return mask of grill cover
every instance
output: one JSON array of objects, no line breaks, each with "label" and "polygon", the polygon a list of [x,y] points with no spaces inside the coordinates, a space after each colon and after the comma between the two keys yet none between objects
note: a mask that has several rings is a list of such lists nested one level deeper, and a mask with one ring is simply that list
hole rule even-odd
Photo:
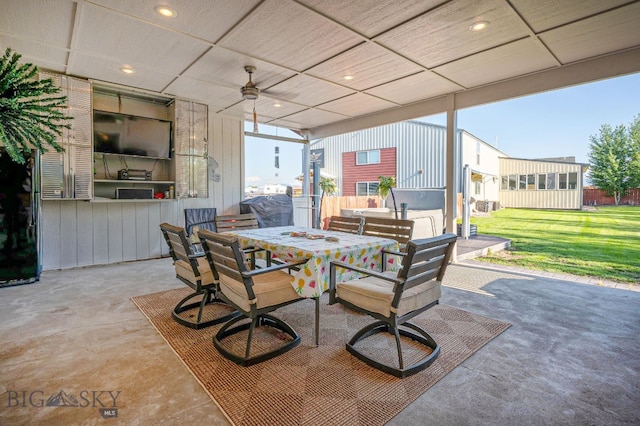
[{"label": "grill cover", "polygon": [[240,213],[255,213],[260,228],[294,225],[293,208],[292,198],[284,194],[259,196],[240,202]]}]

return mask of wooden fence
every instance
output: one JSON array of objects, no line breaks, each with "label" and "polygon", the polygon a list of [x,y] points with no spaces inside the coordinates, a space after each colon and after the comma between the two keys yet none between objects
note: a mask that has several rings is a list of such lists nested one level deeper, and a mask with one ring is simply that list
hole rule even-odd
[{"label": "wooden fence", "polygon": [[322,203],[321,218],[322,223],[325,224],[327,219],[334,215],[340,215],[343,208],[375,208],[381,206],[381,198],[378,196],[325,196]]},{"label": "wooden fence", "polygon": [[[604,190],[597,189],[585,188],[583,191],[583,205],[615,205],[614,197],[606,196]],[[620,200],[620,205],[640,205],[640,188],[635,188],[630,190],[628,194]]]}]

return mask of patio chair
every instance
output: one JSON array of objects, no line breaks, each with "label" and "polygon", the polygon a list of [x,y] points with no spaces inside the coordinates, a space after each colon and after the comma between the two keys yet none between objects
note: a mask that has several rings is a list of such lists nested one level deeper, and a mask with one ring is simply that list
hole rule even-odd
[{"label": "patio chair", "polygon": [[[225,232],[225,231],[257,229],[258,227],[258,222],[254,213],[244,213],[246,214],[228,215],[220,215],[216,216],[215,221],[216,228],[218,228],[212,232]],[[264,249],[253,247],[244,247],[243,249],[250,257],[250,261],[251,269],[256,269],[256,253],[264,250]],[[271,264],[271,254],[267,250],[266,255],[266,265],[268,268]]]},{"label": "patio chair", "polygon": [[216,226],[215,222],[216,212],[216,208],[184,208],[185,222],[185,227],[186,233],[192,245],[193,250],[196,254],[203,253],[203,251],[197,235],[198,229],[207,229],[216,232]]},{"label": "patio chair", "polygon": [[[219,286],[210,268],[204,253],[198,255],[193,253],[191,245],[184,229],[163,222],[160,227],[169,248],[170,253],[173,260],[177,278],[195,291],[182,299],[175,307],[172,312],[173,319],[183,325],[195,329],[199,329],[230,320],[240,314],[235,311],[225,314],[203,322],[203,313],[206,306],[215,303],[228,305],[218,298]],[[195,321],[184,318],[181,313],[199,307]],[[187,303],[198,297],[202,297],[200,301]]]},{"label": "patio chair", "polygon": [[332,231],[336,231],[349,233],[356,234],[360,234],[362,230],[362,217],[357,217],[331,216],[328,226],[327,230]]},{"label": "patio chair", "polygon": [[[441,348],[425,330],[408,321],[438,303],[441,293],[441,283],[457,239],[456,235],[450,233],[436,237],[409,241],[403,254],[402,268],[396,274],[390,271],[376,272],[351,266],[341,262],[330,262],[330,291],[337,293],[337,301],[345,306],[369,315],[378,320],[357,331],[346,345],[346,350],[368,365],[397,377],[403,378],[425,369],[438,357]],[[388,332],[394,336],[397,355],[397,364],[383,361],[365,353],[366,348],[359,350],[356,344],[379,332]],[[401,343],[400,335],[415,341],[425,347],[425,356],[410,365],[405,365]],[[362,273],[364,277],[344,282],[336,282],[336,271],[338,267],[348,269]]]},{"label": "patio chair", "polygon": [[216,219],[216,208],[184,208],[185,222],[185,229],[188,236],[193,235],[193,227],[196,226],[200,229],[206,229],[216,233],[217,231],[215,219]]},{"label": "patio chair", "polygon": [[414,221],[410,220],[387,218],[371,217],[365,216],[362,228],[362,235],[374,236],[379,237],[393,239],[399,242],[401,248],[404,247],[411,238],[413,233]]},{"label": "patio chair", "polygon": [[[301,337],[291,326],[282,320],[269,314],[283,306],[304,300],[293,288],[291,276],[281,269],[302,264],[307,260],[273,266],[257,270],[249,270],[246,265],[245,254],[240,248],[238,239],[234,236],[215,233],[202,229],[199,234],[208,260],[215,277],[219,279],[221,292],[220,297],[236,308],[243,316],[228,321],[213,337],[214,346],[226,358],[240,365],[247,366],[266,361],[291,349],[300,343]],[[251,352],[255,328],[269,326],[285,334],[277,339],[290,338],[287,343],[278,345],[275,349],[256,354]],[[224,343],[225,339],[248,329],[248,334],[243,354],[234,353]],[[316,345],[319,315],[319,298],[315,298],[316,328]],[[251,322],[237,323],[248,318]]]}]

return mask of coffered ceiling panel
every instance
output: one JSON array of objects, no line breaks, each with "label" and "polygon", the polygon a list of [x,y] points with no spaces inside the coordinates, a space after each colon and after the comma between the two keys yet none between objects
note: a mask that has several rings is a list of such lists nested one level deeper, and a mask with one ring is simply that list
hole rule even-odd
[{"label": "coffered ceiling panel", "polygon": [[216,112],[220,111],[241,101],[241,97],[239,91],[230,88],[203,82],[186,77],[181,76],[170,84],[164,92],[171,94],[193,100],[198,100],[207,99],[212,111]]},{"label": "coffered ceiling panel", "polygon": [[[0,5],[0,34],[12,34],[15,38],[37,42],[50,46],[68,48],[70,44],[72,33],[71,29],[74,23],[75,3],[68,1],[55,2],[43,0],[26,1],[22,0],[1,0]],[[26,54],[28,52],[20,52]]]},{"label": "coffered ceiling panel", "polygon": [[[127,63],[160,69],[169,74],[179,74],[209,48],[208,44],[197,39],[130,18],[118,13],[108,11],[103,8],[86,3],[82,13],[82,20],[77,37],[77,48],[81,51],[97,56],[112,58],[117,58]],[[73,67],[70,72],[77,73]]]},{"label": "coffered ceiling panel", "polygon": [[[422,71],[422,67],[395,54],[373,43],[364,43],[319,65],[308,70],[307,74],[331,81],[358,90],[362,90],[388,82],[392,76],[388,73],[389,68],[394,70],[393,77],[397,78],[402,77]],[[345,80],[345,76],[353,77],[351,80]]]},{"label": "coffered ceiling panel", "polygon": [[[432,67],[515,40],[528,35],[526,27],[512,10],[501,0],[489,0],[479,1],[455,0],[444,5],[374,39],[386,46],[427,67]],[[490,23],[484,31],[471,31],[469,26],[478,21],[485,21]]]},{"label": "coffered ceiling panel", "polygon": [[268,120],[265,118],[282,118],[307,109],[307,107],[269,98],[265,96],[261,96],[258,100],[254,101],[248,100],[244,100],[225,110],[227,112],[232,112],[238,114],[249,114],[251,121],[254,105],[258,116],[258,120],[263,122]]},{"label": "coffered ceiling panel", "polygon": [[63,73],[66,72],[68,55],[69,55],[68,49],[61,47],[54,47],[50,45],[46,45],[38,41],[12,37],[0,33],[0,47],[3,47],[0,54],[4,54],[4,46],[11,46],[14,50],[22,55],[21,61],[31,63],[41,68]]},{"label": "coffered ceiling panel", "polygon": [[501,80],[557,66],[556,60],[542,47],[540,43],[530,38],[526,38],[491,50],[480,55],[474,55],[434,68],[435,72],[466,87],[480,86],[489,83],[497,78]]},{"label": "coffered ceiling panel", "polygon": [[74,69],[78,75],[87,76],[92,76],[93,79],[144,89],[150,91],[161,92],[176,76],[164,73],[159,71],[155,68],[148,68],[140,66],[136,66],[136,72],[132,74],[124,74],[119,70],[124,64],[119,61],[106,58],[92,56],[82,53],[76,53],[74,60]]},{"label": "coffered ceiling panel", "polygon": [[283,100],[309,106],[314,106],[322,104],[334,99],[342,97],[354,93],[354,91],[346,88],[305,75],[297,75],[284,82],[272,87],[270,90],[276,96]]},{"label": "coffered ceiling panel", "polygon": [[320,109],[350,116],[355,116],[362,115],[395,107],[397,105],[391,102],[369,95],[362,93],[358,93],[333,101],[331,101],[316,108]]},{"label": "coffered ceiling panel", "polygon": [[[544,33],[540,37],[552,52],[564,63],[568,63],[599,55],[605,54],[612,49],[619,50],[640,45],[640,3],[636,3],[623,8],[617,9]],[[617,23],[612,26],[610,22]]]},{"label": "coffered ceiling panel", "polygon": [[399,104],[409,104],[427,98],[431,98],[452,92],[459,91],[461,87],[429,71],[427,71],[407,77],[368,90],[365,92]]},{"label": "coffered ceiling panel", "polygon": [[232,88],[238,89],[238,99],[241,99],[239,88],[245,85],[249,80],[249,76],[244,68],[246,64],[256,67],[256,70],[252,77],[254,83],[261,89],[265,89],[296,74],[295,72],[260,60],[219,47],[215,47],[210,50],[195,63],[184,72],[183,75],[202,81],[218,84]]},{"label": "coffered ceiling panel", "polygon": [[[91,0],[93,2],[128,15],[134,16],[143,20],[149,22],[206,40],[215,43],[224,34],[232,28],[235,23],[243,17],[261,1],[259,0],[182,0],[160,1],[102,0]],[[170,6],[178,12],[175,17],[165,17],[155,12],[156,5],[165,5]]]},{"label": "coffered ceiling panel", "polygon": [[630,2],[628,0],[564,0],[560,1],[556,0],[511,0],[511,3],[520,14],[525,17],[528,25],[536,32],[541,32],[603,12],[617,7]]},{"label": "coffered ceiling panel", "polygon": [[296,3],[288,1],[284,8],[282,0],[266,0],[248,17],[244,20],[227,36],[221,42],[222,46],[299,71],[302,71],[359,43],[362,39],[350,31]]},{"label": "coffered ceiling panel", "polygon": [[[469,106],[640,71],[640,0],[254,0],[0,0],[0,51],[11,47],[23,56],[23,62],[31,62],[45,69],[209,104],[211,111],[252,119],[253,101],[243,101],[240,89],[249,80],[244,65],[257,67],[252,79],[262,92],[255,103],[259,121],[303,131],[314,138],[420,116],[425,110],[434,113],[454,104]],[[169,5],[176,13],[174,17],[156,14],[158,4]],[[485,20],[488,26],[480,31],[469,31],[472,23]],[[125,64],[133,69],[132,75],[120,71]],[[455,102],[443,102],[443,95],[450,95]],[[355,78],[345,81],[347,73]]]},{"label": "coffered ceiling panel", "polygon": [[301,2],[344,24],[348,27],[370,38],[390,29],[438,5],[446,2],[446,0],[363,0],[355,1],[333,0],[301,0]]},{"label": "coffered ceiling panel", "polygon": [[[308,109],[286,117],[282,120],[296,122],[304,125],[304,128],[316,127],[321,125],[343,120],[349,118],[346,116],[317,109]],[[275,120],[276,123],[279,120]]]}]

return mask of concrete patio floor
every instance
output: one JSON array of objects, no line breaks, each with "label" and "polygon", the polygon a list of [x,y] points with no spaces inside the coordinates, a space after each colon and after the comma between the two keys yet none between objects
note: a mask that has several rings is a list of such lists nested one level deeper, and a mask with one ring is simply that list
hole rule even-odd
[{"label": "concrete patio floor", "polygon": [[[640,424],[640,292],[554,278],[461,263],[448,268],[442,303],[512,323],[511,327],[454,370],[391,421],[391,425],[435,424],[439,425],[548,424],[597,425]],[[130,297],[183,286],[174,276],[170,258],[44,273],[37,284],[1,288],[0,371],[0,424],[201,424],[218,425],[229,424],[218,408],[129,298]],[[40,402],[61,391],[84,396],[79,407],[42,407]],[[99,410],[102,404],[110,408],[115,397],[118,418],[104,420]]]}]

